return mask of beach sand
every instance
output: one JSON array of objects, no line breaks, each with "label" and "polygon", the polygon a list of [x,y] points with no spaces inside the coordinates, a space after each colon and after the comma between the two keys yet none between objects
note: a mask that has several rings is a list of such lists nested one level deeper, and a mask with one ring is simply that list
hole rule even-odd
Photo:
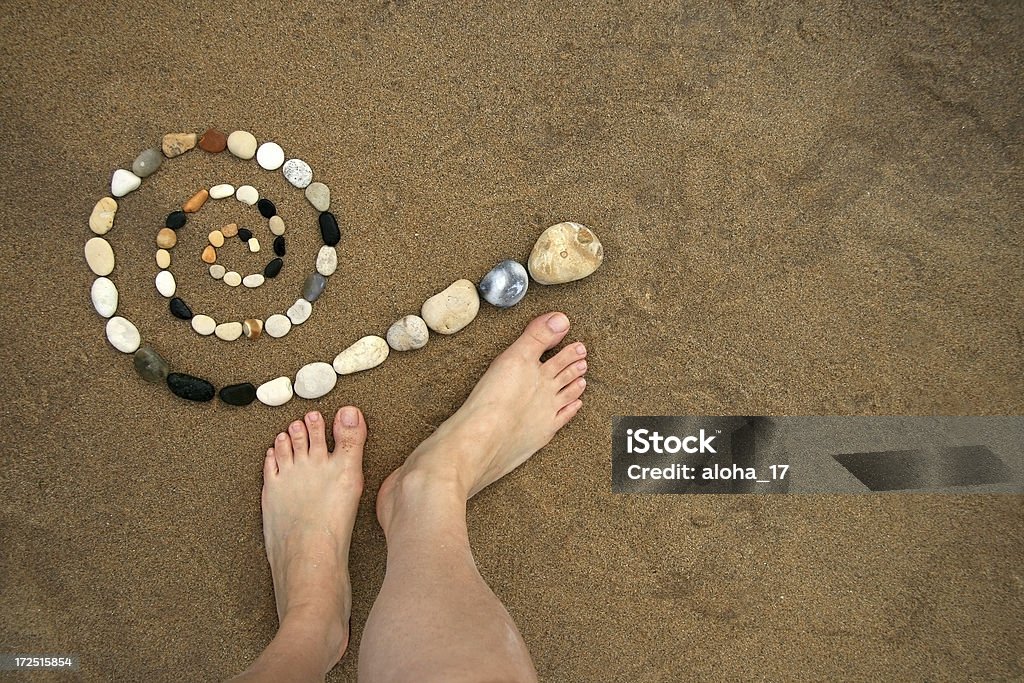
[{"label": "beach sand", "polygon": [[[357,403],[367,415],[366,492],[354,535],[352,648],[328,680],[354,681],[360,634],[385,569],[385,544],[372,510],[380,481],[463,400],[492,357],[536,314],[563,309],[590,350],[589,384],[582,413],[535,458],[469,504],[470,531],[481,573],[516,618],[544,681],[1015,679],[1024,676],[1024,505],[1014,496],[617,496],[610,493],[610,427],[614,415],[1018,414],[1024,406],[1021,132],[1024,10],[1020,3],[633,3],[354,3],[341,8],[306,0],[252,4],[202,1],[129,3],[113,12],[102,3],[6,3],[2,12],[0,342],[3,465],[0,470],[0,652],[78,654],[81,680],[217,680],[245,668],[273,635],[276,619],[260,524],[261,461],[275,433],[305,411]],[[387,326],[460,277],[477,280],[500,259],[526,257],[543,228],[566,219],[585,223],[602,238],[607,259],[595,276],[565,286],[532,286],[525,302],[507,311],[485,306],[471,327],[340,382],[331,395],[278,408],[189,404],[135,376],[130,358],[111,348],[88,298],[92,277],[81,255],[92,205],[109,191],[110,174],[168,133],[248,129],[306,161],[330,188],[343,231],[339,267],[309,321],[281,340],[223,342],[199,337],[170,315],[154,287],[153,239],[166,213],[215,182],[251,183],[276,202],[288,225],[289,253],[280,278],[252,293],[211,281],[198,257],[208,230],[236,219],[252,225],[265,251],[250,257],[236,241],[220,251],[224,261],[251,272],[263,265],[271,237],[258,213],[233,201],[208,205],[182,233],[173,263],[183,297],[222,320],[284,311],[294,300],[320,246],[313,209],[280,177],[241,160],[196,150],[168,162],[123,202],[111,237],[123,311],[176,368],[225,384],[289,374]]]}]

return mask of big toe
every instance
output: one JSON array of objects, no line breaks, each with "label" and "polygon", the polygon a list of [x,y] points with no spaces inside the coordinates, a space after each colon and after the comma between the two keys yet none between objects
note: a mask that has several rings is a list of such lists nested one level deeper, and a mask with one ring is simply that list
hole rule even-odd
[{"label": "big toe", "polygon": [[565,336],[569,329],[570,324],[566,314],[559,312],[554,312],[537,317],[529,323],[523,333],[513,344],[511,348],[524,352],[534,358],[539,358],[541,354],[557,345]]},{"label": "big toe", "polygon": [[359,409],[353,406],[345,406],[338,411],[335,417],[333,429],[335,441],[334,455],[352,459],[357,464],[361,462],[363,447],[366,439],[367,429],[364,417]]}]

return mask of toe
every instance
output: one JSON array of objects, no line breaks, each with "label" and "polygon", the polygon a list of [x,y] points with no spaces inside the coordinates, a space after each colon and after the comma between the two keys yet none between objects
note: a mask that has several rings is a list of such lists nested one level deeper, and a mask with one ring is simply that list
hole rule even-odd
[{"label": "toe", "polygon": [[587,353],[585,345],[579,342],[566,346],[555,355],[543,363],[544,369],[553,377],[557,376],[575,362],[585,357]]},{"label": "toe", "polygon": [[574,380],[582,376],[586,373],[588,365],[586,359],[581,359],[567,366],[555,377],[555,382],[559,390],[567,386]]},{"label": "toe", "polygon": [[359,409],[353,406],[345,406],[338,411],[335,418],[333,427],[335,442],[335,449],[333,453],[337,456],[353,459],[354,464],[361,465],[362,454],[367,432],[367,428],[364,417]]},{"label": "toe", "polygon": [[289,427],[289,433],[293,452],[296,460],[303,458],[308,455],[309,440],[307,431],[304,423],[300,421],[295,421]]},{"label": "toe", "polygon": [[269,479],[274,476],[277,475],[279,470],[274,448],[271,448],[267,450],[264,463],[264,470],[263,470],[265,479]]},{"label": "toe", "polygon": [[316,410],[305,415],[305,424],[309,437],[309,452],[312,457],[325,458],[327,455],[327,447],[325,429],[323,418],[321,414]]},{"label": "toe", "polygon": [[583,377],[579,377],[564,387],[557,395],[560,406],[567,406],[580,397],[584,391],[586,386],[586,381]]},{"label": "toe", "polygon": [[279,469],[293,463],[293,453],[290,438],[288,434],[282,432],[277,435],[273,449],[276,461]]},{"label": "toe", "polygon": [[556,429],[559,429],[571,420],[579,411],[583,404],[582,400],[576,398],[576,400],[565,406],[556,414]]},{"label": "toe", "polygon": [[522,335],[516,340],[510,348],[530,356],[538,360],[541,354],[557,345],[565,336],[569,328],[569,321],[565,314],[559,312],[555,312],[540,316],[529,323]]}]

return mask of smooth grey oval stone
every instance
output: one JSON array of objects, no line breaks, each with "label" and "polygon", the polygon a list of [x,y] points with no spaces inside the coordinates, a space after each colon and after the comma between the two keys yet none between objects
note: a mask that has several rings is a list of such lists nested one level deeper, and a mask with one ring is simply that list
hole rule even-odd
[{"label": "smooth grey oval stone", "polygon": [[134,367],[137,372],[145,381],[153,383],[163,383],[166,379],[170,371],[169,365],[151,346],[142,346],[135,353],[133,359]]},{"label": "smooth grey oval stone", "polygon": [[132,172],[139,177],[147,177],[155,172],[160,167],[163,157],[160,150],[156,148],[151,148],[145,150],[139,154],[133,162],[132,167]]},{"label": "smooth grey oval stone", "polygon": [[316,301],[323,292],[326,286],[327,282],[326,278],[319,273],[311,273],[305,280],[303,288],[303,298],[310,302]]},{"label": "smooth grey oval stone", "polygon": [[505,260],[494,267],[482,278],[478,286],[481,296],[489,303],[495,306],[505,308],[513,306],[521,301],[527,293],[529,277],[526,268],[516,260]]}]

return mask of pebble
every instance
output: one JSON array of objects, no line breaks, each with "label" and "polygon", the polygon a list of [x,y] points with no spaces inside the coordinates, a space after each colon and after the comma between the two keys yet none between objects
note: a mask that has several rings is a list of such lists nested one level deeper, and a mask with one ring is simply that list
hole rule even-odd
[{"label": "pebble", "polygon": [[141,152],[134,160],[132,166],[132,172],[138,176],[144,178],[149,176],[156,172],[162,163],[163,158],[158,148],[150,148]]},{"label": "pebble", "polygon": [[269,228],[272,234],[279,236],[283,235],[285,231],[285,224],[283,220],[278,214],[269,219]]},{"label": "pebble", "polygon": [[155,259],[159,268],[164,269],[169,268],[171,264],[171,254],[168,250],[160,248],[155,253]]},{"label": "pebble", "polygon": [[209,273],[211,277],[217,280],[224,278],[227,272],[226,268],[222,265],[218,264],[212,264],[209,269]]},{"label": "pebble", "polygon": [[191,320],[191,325],[194,331],[201,335],[206,336],[213,334],[217,326],[216,320],[209,316],[201,314],[194,316]]},{"label": "pebble", "polygon": [[174,276],[169,270],[161,270],[157,275],[155,279],[156,288],[161,295],[167,298],[173,297],[176,290],[176,284]]},{"label": "pebble", "polygon": [[145,381],[153,383],[163,383],[166,379],[170,370],[169,364],[151,346],[142,346],[134,353],[133,364],[136,371]]},{"label": "pebble", "polygon": [[333,369],[339,375],[345,375],[373,368],[384,362],[389,354],[390,348],[386,340],[378,336],[370,335],[360,339],[336,356],[333,362]]},{"label": "pebble", "polygon": [[295,393],[302,398],[311,399],[322,397],[331,391],[336,385],[338,376],[331,365],[325,362],[313,362],[304,366],[297,371],[293,387]]},{"label": "pebble", "polygon": [[124,353],[134,353],[139,347],[141,343],[141,337],[139,332],[135,325],[125,318],[118,316],[114,316],[109,319],[106,326],[106,335],[109,342],[118,350]]},{"label": "pebble", "polygon": [[193,319],[194,315],[191,309],[183,299],[174,296],[169,302],[169,309],[172,315],[177,318],[183,320],[189,320]]},{"label": "pebble", "polygon": [[279,406],[288,402],[293,397],[293,391],[290,377],[284,376],[269,381],[262,384],[256,389],[256,395],[259,401],[268,406]]},{"label": "pebble", "polygon": [[237,235],[239,229],[237,223],[226,224],[220,231],[224,237],[228,238],[233,237]]},{"label": "pebble", "polygon": [[116,169],[112,176],[111,183],[111,192],[114,197],[122,197],[139,188],[142,181],[140,177],[133,173],[124,169]]},{"label": "pebble", "polygon": [[286,312],[287,317],[293,325],[298,325],[309,319],[312,311],[312,306],[310,302],[300,297]]},{"label": "pebble", "polygon": [[306,279],[303,286],[303,298],[310,302],[316,301],[324,291],[327,281],[325,277],[319,273],[311,273]]},{"label": "pebble", "polygon": [[253,237],[246,241],[248,248],[251,253],[258,253],[260,250],[260,244],[258,238]]},{"label": "pebble", "polygon": [[307,187],[312,182],[313,172],[309,165],[305,162],[299,159],[290,159],[283,164],[282,171],[284,176],[288,182],[297,188],[302,189]]},{"label": "pebble", "polygon": [[279,258],[273,258],[265,267],[263,273],[263,277],[268,278],[275,278],[280,272],[283,266],[283,259]]},{"label": "pebble", "polygon": [[223,277],[223,281],[228,285],[232,287],[236,287],[240,285],[242,281],[242,276],[238,273],[234,271],[227,271]]},{"label": "pebble", "polygon": [[222,247],[225,242],[225,235],[219,230],[214,230],[209,233],[208,238],[211,245],[217,248]]},{"label": "pebble", "polygon": [[215,387],[207,380],[183,373],[169,373],[166,380],[168,386],[173,393],[183,399],[199,402],[206,402],[212,400],[216,393]]},{"label": "pebble", "polygon": [[274,238],[273,245],[273,250],[275,254],[279,257],[284,257],[286,254],[286,244],[284,236],[280,235]]},{"label": "pebble", "polygon": [[276,205],[271,200],[264,198],[257,201],[257,208],[263,217],[269,219],[277,214]]},{"label": "pebble", "polygon": [[603,258],[603,247],[596,235],[585,226],[574,222],[563,222],[549,227],[540,236],[533,248],[528,261],[529,271],[534,280],[543,285],[561,284],[581,279],[593,273],[601,265]]},{"label": "pebble", "polygon": [[116,211],[118,207],[116,200],[109,197],[103,197],[95,205],[89,219],[89,227],[96,235],[104,235],[112,228]]},{"label": "pebble", "polygon": [[239,228],[236,233],[241,241],[247,243],[249,239],[252,239],[253,233],[249,230],[245,228]]},{"label": "pebble", "polygon": [[268,317],[264,324],[264,330],[270,337],[279,338],[285,336],[290,330],[292,323],[286,315],[275,314]]},{"label": "pebble", "polygon": [[516,260],[505,260],[494,267],[482,278],[478,285],[479,292],[488,303],[501,308],[507,308],[513,306],[521,301],[527,293],[529,278],[526,268]]},{"label": "pebble", "polygon": [[105,318],[109,318],[115,314],[118,304],[118,291],[114,283],[109,279],[105,277],[98,277],[93,282],[90,293],[92,303],[98,314]]},{"label": "pebble", "polygon": [[233,185],[225,183],[221,183],[210,188],[209,193],[210,198],[215,199],[221,199],[229,197],[235,193],[235,189]]},{"label": "pebble", "polygon": [[238,188],[235,193],[236,200],[248,205],[254,205],[259,199],[259,192],[252,185],[243,185]]},{"label": "pebble", "polygon": [[178,210],[170,213],[165,220],[165,227],[175,230],[179,229],[185,225],[187,221],[187,214],[183,211]]},{"label": "pebble", "polygon": [[331,275],[337,270],[338,261],[336,249],[333,246],[323,245],[318,253],[316,261],[316,269],[318,273],[326,277]]},{"label": "pebble", "polygon": [[246,337],[250,339],[257,339],[261,335],[263,328],[263,321],[259,319],[246,319],[243,323],[243,331]]},{"label": "pebble", "polygon": [[162,141],[162,150],[165,156],[169,158],[174,158],[196,147],[197,137],[196,133],[171,133],[163,136]]},{"label": "pebble", "polygon": [[475,285],[467,279],[459,279],[441,292],[427,299],[421,307],[421,317],[431,330],[444,334],[452,334],[466,327],[476,316],[479,310],[480,301]]},{"label": "pebble", "polygon": [[305,195],[307,199],[314,208],[321,212],[328,211],[330,207],[330,189],[326,184],[319,182],[312,182],[305,190]]},{"label": "pebble", "polygon": [[201,260],[205,263],[213,265],[217,259],[217,252],[215,247],[211,245],[207,245],[204,249],[201,254]]},{"label": "pebble", "polygon": [[282,148],[276,142],[266,142],[260,145],[256,153],[257,162],[264,170],[275,170],[281,167],[285,160],[285,154]]},{"label": "pebble", "polygon": [[253,402],[256,398],[256,387],[250,383],[240,383],[223,387],[219,393],[221,401],[230,405],[239,406],[246,406]]},{"label": "pebble", "polygon": [[196,193],[182,206],[182,210],[186,213],[195,213],[204,205],[211,195],[208,190],[204,188]]},{"label": "pebble", "polygon": [[266,278],[261,274],[251,274],[244,277],[242,282],[245,287],[252,289],[258,288],[264,284]]},{"label": "pebble", "polygon": [[339,227],[335,216],[329,212],[322,212],[319,216],[318,220],[322,238],[325,245],[334,246],[338,244],[341,236]]},{"label": "pebble", "polygon": [[156,237],[156,243],[159,248],[169,249],[175,247],[177,239],[175,231],[170,228],[164,228],[159,230]]},{"label": "pebble", "polygon": [[104,276],[108,275],[113,271],[115,264],[115,260],[113,250],[110,244],[106,240],[101,237],[93,237],[86,242],[84,252],[87,263],[91,270],[98,276]]},{"label": "pebble", "polygon": [[239,338],[243,332],[243,326],[241,322],[234,321],[218,324],[213,332],[217,337],[225,341],[233,341]]},{"label": "pebble", "polygon": [[219,153],[225,150],[227,146],[227,138],[225,134],[216,128],[209,128],[199,139],[198,146],[205,151],[213,153]]},{"label": "pebble", "polygon": [[254,135],[247,131],[238,130],[231,133],[227,139],[227,148],[233,155],[241,159],[247,160],[251,159],[255,156],[257,147],[257,141]]},{"label": "pebble", "polygon": [[397,351],[415,350],[424,347],[429,339],[429,333],[427,325],[418,315],[408,315],[392,324],[386,335],[386,341],[391,348]]}]

